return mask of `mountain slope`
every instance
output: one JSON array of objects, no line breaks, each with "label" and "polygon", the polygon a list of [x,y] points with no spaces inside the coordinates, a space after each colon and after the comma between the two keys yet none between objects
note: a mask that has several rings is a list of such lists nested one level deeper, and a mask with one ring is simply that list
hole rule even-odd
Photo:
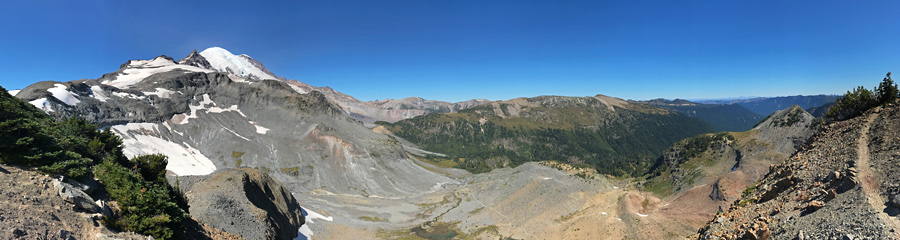
[{"label": "mountain slope", "polygon": [[392,123],[380,122],[390,132],[421,146],[427,150],[448,155],[456,166],[475,172],[482,172],[497,167],[518,165],[525,162],[549,160],[594,166],[603,173],[616,175],[643,174],[651,163],[652,156],[681,138],[713,130],[709,125],[699,120],[670,111],[641,104],[625,102],[619,99],[599,95],[594,97],[572,97],[544,96],[493,102],[453,113],[443,114],[430,114]]},{"label": "mountain slope", "polygon": [[899,239],[900,223],[894,216],[898,211],[900,190],[896,187],[900,182],[897,177],[898,166],[896,149],[900,144],[900,124],[900,107],[895,103],[867,111],[864,115],[849,120],[829,123],[814,136],[810,144],[783,163],[771,166],[763,179],[745,191],[742,197],[728,210],[719,214],[700,231],[697,237],[705,239],[716,237],[727,239],[734,239],[742,237],[758,237],[778,239],[800,238],[805,239],[854,239],[858,236],[877,239]]},{"label": "mountain slope", "polygon": [[750,129],[763,118],[762,116],[747,109],[737,104],[701,104],[679,99],[672,100],[658,99],[643,101],[642,103],[678,112],[689,116],[698,118],[710,124],[719,131],[746,131]]},{"label": "mountain slope", "polygon": [[[645,189],[664,195],[676,193],[699,186],[722,182],[718,184],[730,190],[725,191],[725,196],[730,199],[734,198],[737,191],[757,180],[761,175],[760,171],[770,165],[784,161],[800,147],[811,135],[818,126],[814,118],[796,105],[774,113],[758,124],[754,129],[744,132],[723,132],[715,134],[705,134],[681,140],[665,151],[651,169],[648,181],[642,183]],[[721,191],[721,189],[712,189],[712,191]]]},{"label": "mountain slope", "polygon": [[82,80],[62,83],[47,82],[31,85],[17,95],[24,100],[39,104],[56,117],[80,115],[102,126],[112,126],[112,131],[124,138],[126,156],[153,153],[163,153],[170,156],[169,172],[179,175],[208,174],[216,169],[239,167],[260,167],[294,191],[318,190],[339,194],[360,194],[390,197],[421,194],[455,181],[424,169],[407,158],[404,150],[389,137],[371,131],[317,91],[301,94],[279,79],[257,81],[190,65],[179,64],[170,58],[162,56],[151,60],[135,60],[123,65],[121,69],[95,80]]}]

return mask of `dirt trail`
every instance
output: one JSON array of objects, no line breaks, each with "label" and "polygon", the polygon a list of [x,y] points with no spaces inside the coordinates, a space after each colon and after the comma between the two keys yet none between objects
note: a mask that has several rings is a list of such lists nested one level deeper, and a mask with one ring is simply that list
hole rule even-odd
[{"label": "dirt trail", "polygon": [[868,202],[872,209],[878,211],[877,216],[886,226],[890,230],[886,231],[892,233],[895,237],[900,238],[900,221],[890,216],[882,210],[886,201],[880,195],[879,183],[872,171],[869,161],[869,131],[872,123],[877,115],[873,113],[868,116],[861,130],[857,144],[858,168],[858,177],[862,186]]}]

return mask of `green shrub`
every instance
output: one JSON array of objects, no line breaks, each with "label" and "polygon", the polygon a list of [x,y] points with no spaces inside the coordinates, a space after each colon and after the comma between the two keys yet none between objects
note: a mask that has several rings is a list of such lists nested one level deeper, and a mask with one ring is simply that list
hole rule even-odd
[{"label": "green shrub", "polygon": [[144,179],[139,172],[143,170],[132,171],[112,160],[106,160],[95,167],[94,174],[104,185],[111,198],[117,202],[120,209],[118,214],[121,218],[115,219],[105,219],[103,223],[117,229],[151,235],[158,239],[169,239],[183,234],[184,228],[181,223],[186,216],[176,203],[171,189]]},{"label": "green shrub", "polygon": [[0,148],[0,163],[33,167],[44,173],[78,179],[91,177],[92,174],[100,180],[112,200],[118,202],[120,209],[116,214],[120,218],[108,218],[103,220],[105,225],[114,228],[153,236],[158,239],[169,239],[183,235],[184,229],[181,223],[186,216],[183,210],[188,207],[182,194],[168,185],[165,175],[167,157],[163,155],[153,155],[139,156],[129,160],[122,153],[122,140],[107,128],[102,131],[97,130],[97,126],[77,116],[57,121],[42,111],[27,103],[8,94],[6,90],[0,87]]},{"label": "green shrub", "polygon": [[878,87],[871,91],[866,89],[862,86],[859,86],[851,92],[849,91],[837,99],[835,104],[829,109],[826,115],[828,119],[833,121],[838,120],[843,120],[855,117],[860,115],[867,110],[876,106],[893,102],[898,98],[898,92],[897,85],[891,80],[889,72]]}]

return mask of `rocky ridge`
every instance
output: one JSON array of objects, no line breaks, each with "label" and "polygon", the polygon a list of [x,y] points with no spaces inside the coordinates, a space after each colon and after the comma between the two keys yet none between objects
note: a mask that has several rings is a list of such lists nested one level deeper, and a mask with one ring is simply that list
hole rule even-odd
[{"label": "rocky ridge", "polygon": [[267,174],[255,169],[242,168],[218,171],[199,183],[193,184],[185,194],[190,203],[190,211],[193,217],[204,223],[216,228],[240,236],[244,239],[293,239],[297,237],[299,228],[306,222],[299,204],[289,191]]},{"label": "rocky ridge", "polygon": [[897,181],[892,174],[897,173],[897,147],[900,142],[898,119],[900,109],[896,103],[868,110],[863,116],[844,121],[829,123],[813,136],[812,141],[785,162],[770,166],[769,171],[759,182],[746,189],[742,197],[728,210],[716,216],[694,236],[701,239],[736,239],[740,238],[761,239],[898,239],[897,206],[891,202],[896,195]]}]

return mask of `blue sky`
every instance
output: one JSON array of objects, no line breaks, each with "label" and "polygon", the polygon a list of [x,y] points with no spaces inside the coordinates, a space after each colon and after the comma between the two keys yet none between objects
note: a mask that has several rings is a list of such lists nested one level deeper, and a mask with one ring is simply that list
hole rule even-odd
[{"label": "blue sky", "polygon": [[804,94],[839,94],[859,85],[874,87],[888,71],[900,71],[900,1],[463,1],[288,1],[276,4],[258,4],[251,1],[33,1],[15,0],[5,2],[0,14],[0,86],[13,90],[43,80],[66,81],[97,77],[115,70],[128,59],[148,59],[164,54],[177,59],[186,56],[191,50],[217,46],[258,59],[277,75],[319,86],[328,86],[362,100],[416,96],[454,102],[476,98],[496,100],[542,95],[587,96],[601,94],[628,99],[675,98],[721,98],[741,96],[778,96]]}]

